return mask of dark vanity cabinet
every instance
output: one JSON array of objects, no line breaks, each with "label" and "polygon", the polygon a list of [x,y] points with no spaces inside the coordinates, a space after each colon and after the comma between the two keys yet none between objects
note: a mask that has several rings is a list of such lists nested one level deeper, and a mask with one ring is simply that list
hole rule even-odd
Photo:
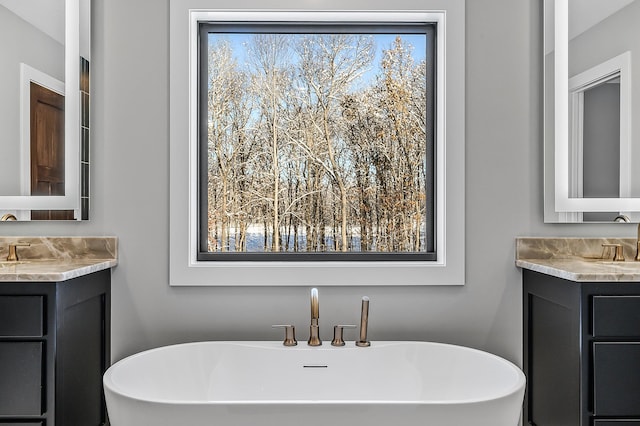
[{"label": "dark vanity cabinet", "polygon": [[575,282],[524,269],[523,273],[524,355],[524,369],[527,379],[524,413],[524,424],[541,426],[640,426],[640,282]]},{"label": "dark vanity cabinet", "polygon": [[110,268],[101,271],[60,282],[38,282],[34,281],[0,282],[0,426],[94,426],[107,424],[106,411],[102,388],[102,375],[109,364],[110,342]]}]

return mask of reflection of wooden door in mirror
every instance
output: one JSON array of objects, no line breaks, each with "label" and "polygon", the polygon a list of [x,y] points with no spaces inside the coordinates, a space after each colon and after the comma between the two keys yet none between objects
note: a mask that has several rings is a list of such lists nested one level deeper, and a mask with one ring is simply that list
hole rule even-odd
[{"label": "reflection of wooden door in mirror", "polygon": [[[64,135],[64,96],[32,82],[30,86],[30,109],[31,113],[30,122],[31,141],[30,145],[31,171],[31,195],[65,195],[65,158]],[[35,210],[31,212],[31,220],[73,220],[74,210]]]}]

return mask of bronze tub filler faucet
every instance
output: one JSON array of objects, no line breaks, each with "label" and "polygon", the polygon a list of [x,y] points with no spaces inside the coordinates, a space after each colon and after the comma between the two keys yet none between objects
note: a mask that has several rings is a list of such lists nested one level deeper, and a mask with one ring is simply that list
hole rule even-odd
[{"label": "bronze tub filler faucet", "polygon": [[308,346],[318,346],[322,345],[322,341],[319,337],[319,307],[318,292],[317,288],[311,288],[311,312],[310,335],[308,341]]},{"label": "bronze tub filler faucet", "polygon": [[[317,288],[312,288],[310,293],[311,311],[311,317],[309,338],[307,342],[309,346],[322,346],[322,341],[319,335],[319,297]],[[361,347],[368,347],[371,343],[367,340],[369,309],[369,297],[362,297],[361,312],[360,331],[359,340],[355,342],[355,345]],[[293,346],[297,345],[297,341],[295,337],[295,329],[294,325],[288,324],[281,324],[271,326],[285,329],[285,338],[283,342],[283,346]],[[343,333],[344,328],[356,328],[356,325],[341,325],[334,326],[334,337],[331,343],[334,346],[344,346]]]}]

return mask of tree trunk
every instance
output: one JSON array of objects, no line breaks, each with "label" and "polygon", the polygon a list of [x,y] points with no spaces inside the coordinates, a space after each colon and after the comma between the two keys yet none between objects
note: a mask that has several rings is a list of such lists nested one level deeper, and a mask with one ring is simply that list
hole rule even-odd
[{"label": "tree trunk", "polygon": [[328,123],[329,117],[328,119],[327,106],[324,107],[323,121],[325,136],[329,159],[332,167],[334,180],[335,180],[338,186],[340,194],[341,216],[341,251],[344,252],[348,251],[347,236],[347,196],[344,181],[339,170],[331,140]]}]

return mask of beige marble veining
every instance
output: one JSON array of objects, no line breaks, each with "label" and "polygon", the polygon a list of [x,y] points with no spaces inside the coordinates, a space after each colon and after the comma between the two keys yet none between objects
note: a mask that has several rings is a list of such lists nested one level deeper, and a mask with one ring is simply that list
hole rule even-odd
[{"label": "beige marble veining", "polygon": [[[117,266],[117,237],[0,237],[0,282],[17,281],[49,281],[53,282],[62,281]],[[9,244],[13,243],[30,243],[29,247],[18,247],[19,262],[6,262]]]},{"label": "beige marble veining", "polygon": [[[630,238],[516,238],[516,266],[523,268],[574,281],[628,281],[640,281],[640,262],[635,262],[636,248],[636,239]],[[625,262],[615,262],[610,258],[602,259],[603,251],[602,244],[622,244],[625,258]]]},{"label": "beige marble veining", "polygon": [[603,248],[602,244],[622,244],[624,253],[627,258],[635,257],[636,251],[636,238],[567,238],[521,237],[516,239],[516,259],[544,259],[561,258],[565,259],[570,258],[600,258],[603,252]]}]

